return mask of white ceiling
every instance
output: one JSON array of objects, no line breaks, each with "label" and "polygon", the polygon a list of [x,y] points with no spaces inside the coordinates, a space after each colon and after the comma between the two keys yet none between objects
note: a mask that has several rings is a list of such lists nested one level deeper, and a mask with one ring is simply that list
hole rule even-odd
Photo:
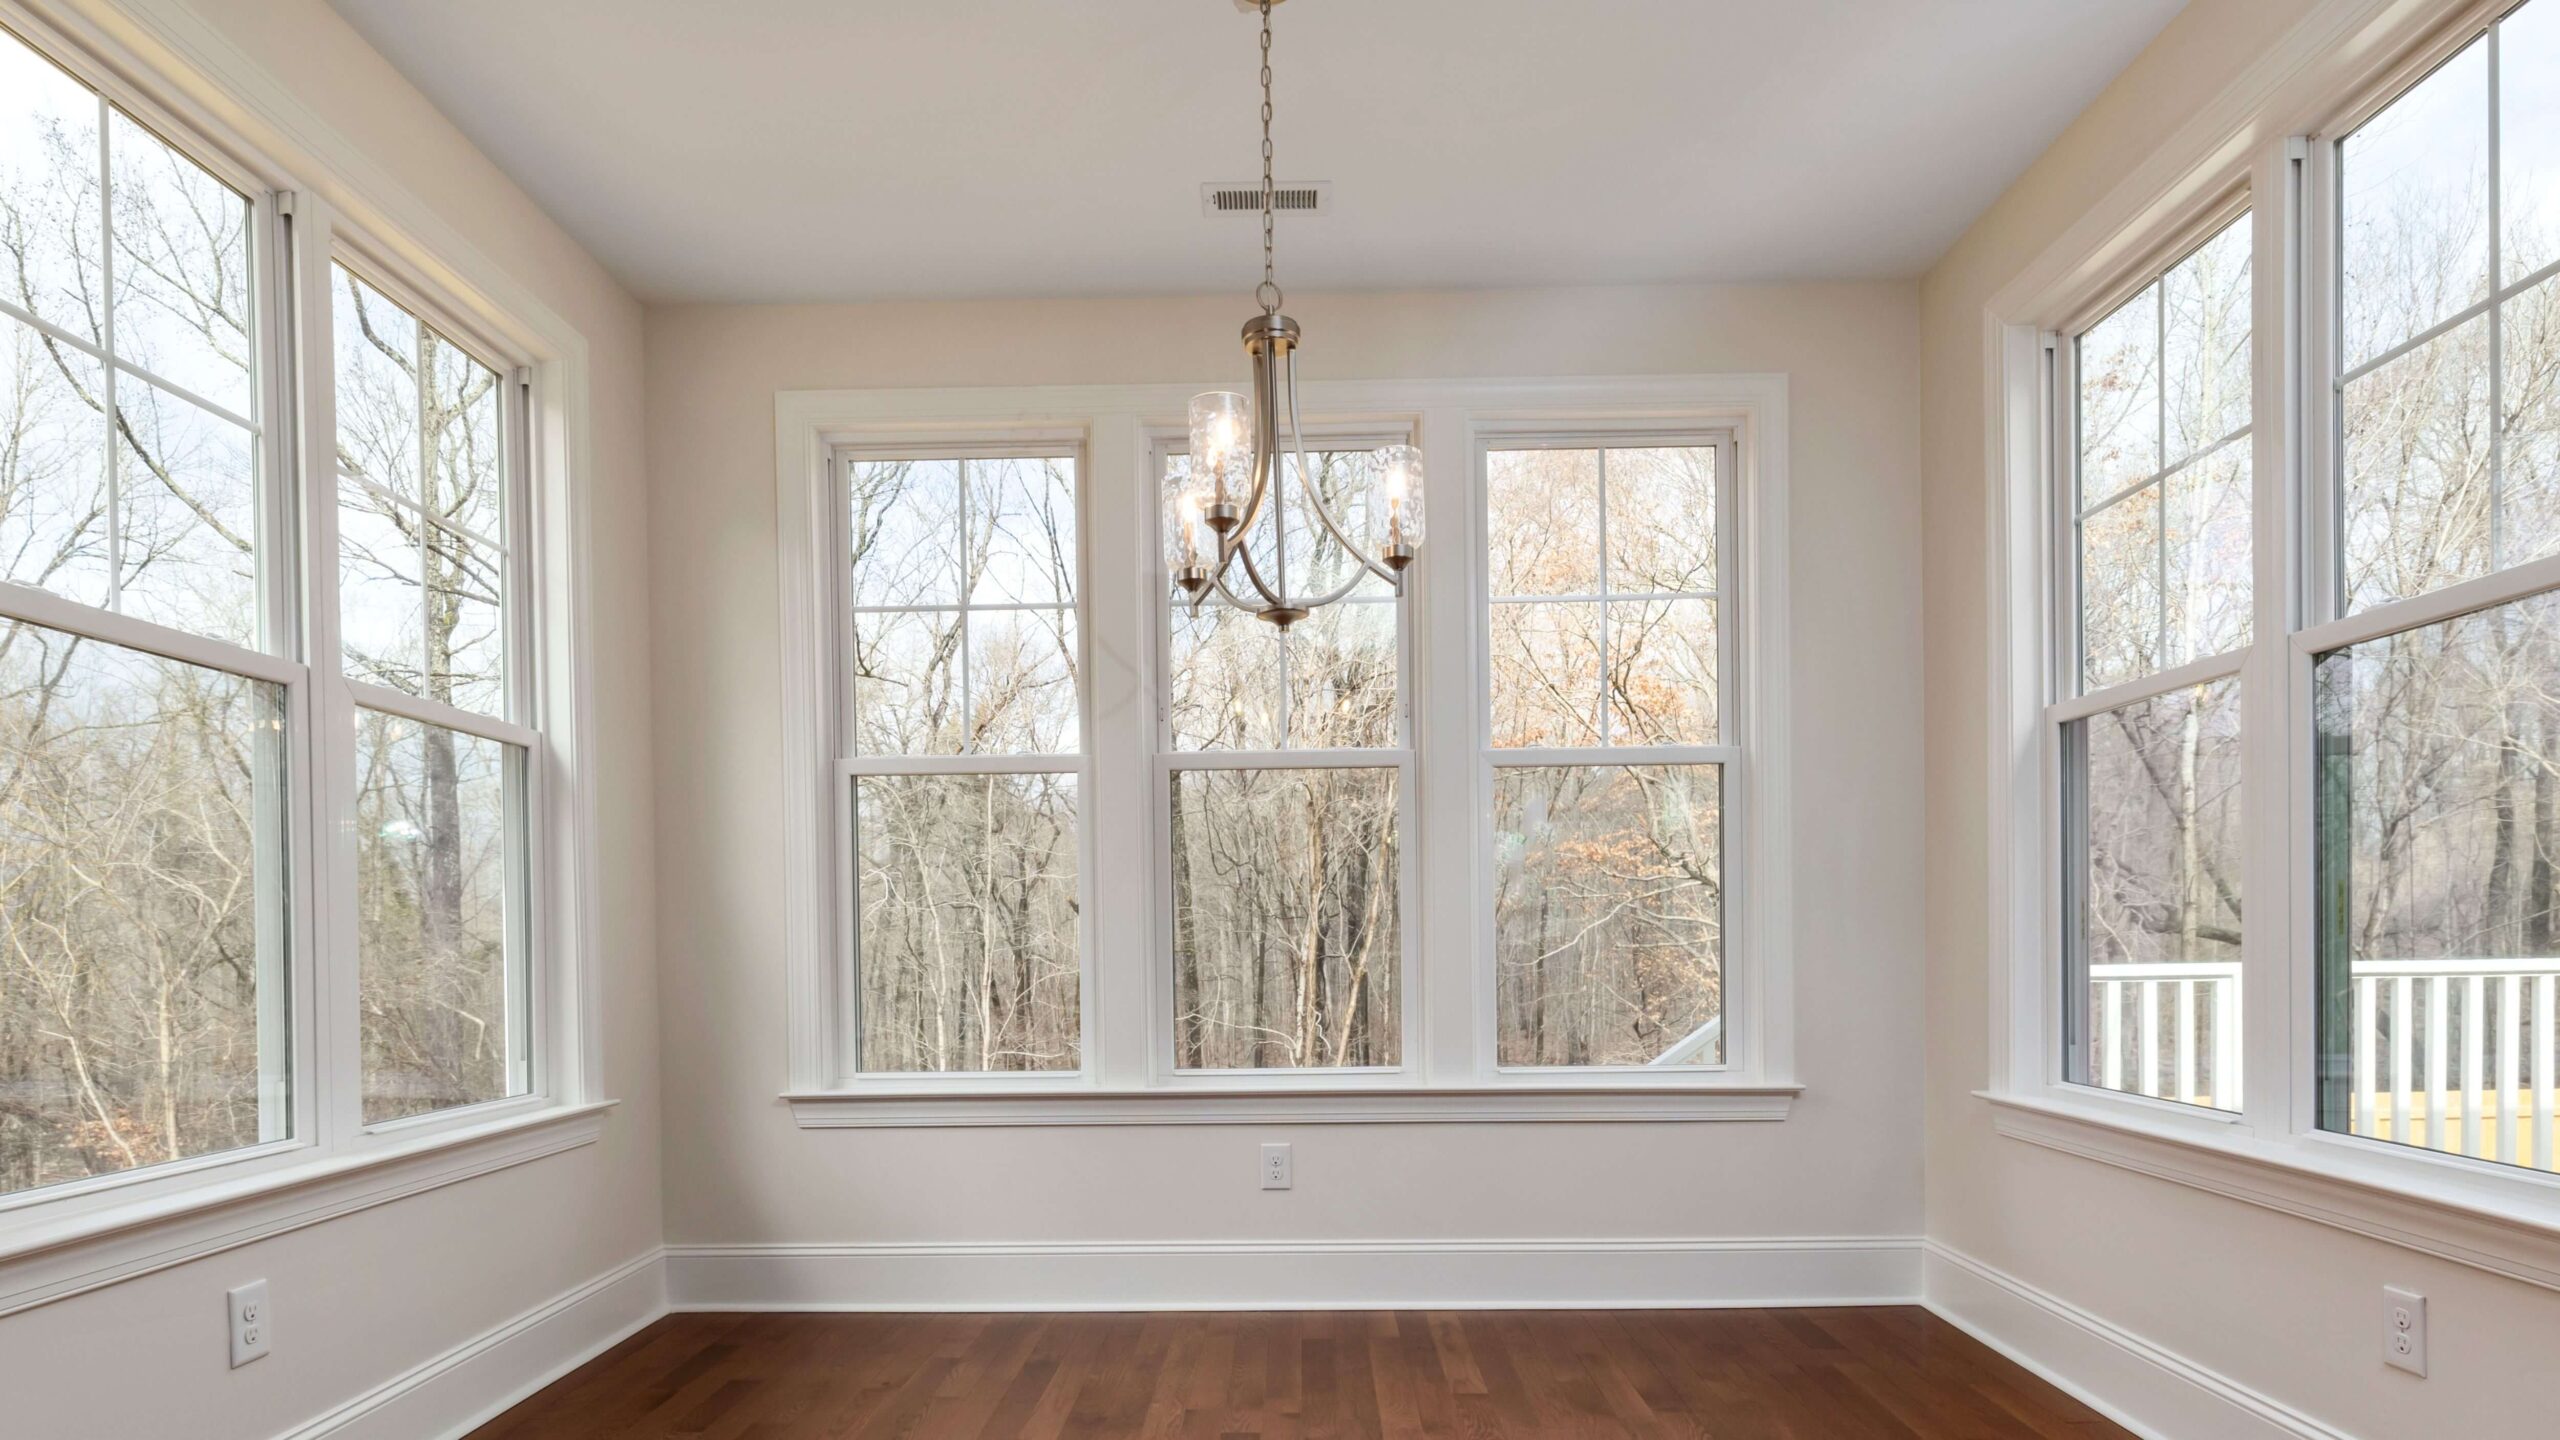
[{"label": "white ceiling", "polygon": [[[600,259],[645,299],[731,301],[1245,291],[1259,278],[1255,223],[1202,217],[1201,182],[1259,179],[1254,21],[1226,0],[333,0],[334,5]],[[1289,0],[1275,14],[1278,179],[1333,182],[1333,214],[1279,222],[1280,281],[1304,289],[1902,276],[1919,274],[2163,25],[2184,0]]]}]

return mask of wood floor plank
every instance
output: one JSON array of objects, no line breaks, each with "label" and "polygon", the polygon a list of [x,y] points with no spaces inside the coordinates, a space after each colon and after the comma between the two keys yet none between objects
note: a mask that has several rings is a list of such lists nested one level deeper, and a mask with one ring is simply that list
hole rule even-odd
[{"label": "wood floor plank", "polygon": [[472,1440],[1089,1440],[1526,1440],[1530,1437],[1656,1440],[2126,1440],[2127,1433],[2019,1366],[1914,1306],[1799,1311],[1439,1312],[1027,1315],[669,1315],[477,1430]]}]

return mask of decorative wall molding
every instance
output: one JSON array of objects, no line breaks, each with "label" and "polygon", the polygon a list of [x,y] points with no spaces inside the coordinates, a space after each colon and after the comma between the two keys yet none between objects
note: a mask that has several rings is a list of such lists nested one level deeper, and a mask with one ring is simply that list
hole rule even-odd
[{"label": "decorative wall molding", "polygon": [[664,1250],[653,1248],[405,1372],[281,1435],[281,1440],[409,1440],[424,1436],[457,1440],[667,1313]]},{"label": "decorative wall molding", "polygon": [[2159,1346],[2092,1313],[1933,1240],[1924,1247],[1924,1304],[1940,1317],[2147,1440],[2184,1440],[2211,1435],[2221,1440],[2356,1440],[2352,1436],[2182,1355]]},{"label": "decorative wall molding", "polygon": [[1922,1240],[1912,1236],[1852,1237],[800,1244],[674,1245],[667,1249],[670,1304],[677,1310],[927,1311],[1275,1310],[1401,1308],[1665,1308],[1909,1304],[1919,1295]]},{"label": "decorative wall molding", "polygon": [[50,1228],[13,1234],[0,1261],[0,1317],[595,1142],[612,1104],[555,1107],[468,1130],[440,1132],[404,1150],[377,1150],[293,1169],[264,1172],[120,1207],[83,1211]]}]

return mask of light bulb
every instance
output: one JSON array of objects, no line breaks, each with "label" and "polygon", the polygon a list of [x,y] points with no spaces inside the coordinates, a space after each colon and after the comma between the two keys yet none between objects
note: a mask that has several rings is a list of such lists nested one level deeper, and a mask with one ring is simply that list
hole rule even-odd
[{"label": "light bulb", "polygon": [[1380,558],[1392,568],[1401,569],[1414,559],[1425,535],[1425,510],[1421,452],[1412,445],[1388,445],[1373,452],[1378,496],[1382,503],[1372,509],[1371,540]]}]

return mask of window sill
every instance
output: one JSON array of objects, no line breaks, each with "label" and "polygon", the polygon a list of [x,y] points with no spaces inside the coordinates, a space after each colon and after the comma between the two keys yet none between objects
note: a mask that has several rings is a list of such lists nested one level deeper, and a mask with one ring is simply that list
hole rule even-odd
[{"label": "window sill", "polygon": [[2147,1113],[2146,1108],[2047,1096],[1976,1091],[1992,1105],[1995,1130],[2014,1139],[2243,1201],[2560,1291],[2560,1182],[2548,1175],[2415,1152],[2404,1155],[2382,1152],[2375,1143],[2318,1133],[2273,1141],[2236,1122],[2184,1126]]},{"label": "window sill", "polygon": [[598,1138],[614,1101],[546,1108],[360,1151],[123,1201],[79,1205],[58,1216],[36,1213],[0,1232],[0,1317],[446,1185],[590,1144]]},{"label": "window sill", "polygon": [[786,1093],[795,1121],[803,1129],[997,1126],[1006,1127],[1167,1125],[1785,1121],[1802,1086],[1791,1085],[1630,1087],[1524,1085],[1465,1089],[1362,1090],[1294,1088],[1163,1089],[1143,1091],[1066,1090],[996,1094],[905,1090]]}]

